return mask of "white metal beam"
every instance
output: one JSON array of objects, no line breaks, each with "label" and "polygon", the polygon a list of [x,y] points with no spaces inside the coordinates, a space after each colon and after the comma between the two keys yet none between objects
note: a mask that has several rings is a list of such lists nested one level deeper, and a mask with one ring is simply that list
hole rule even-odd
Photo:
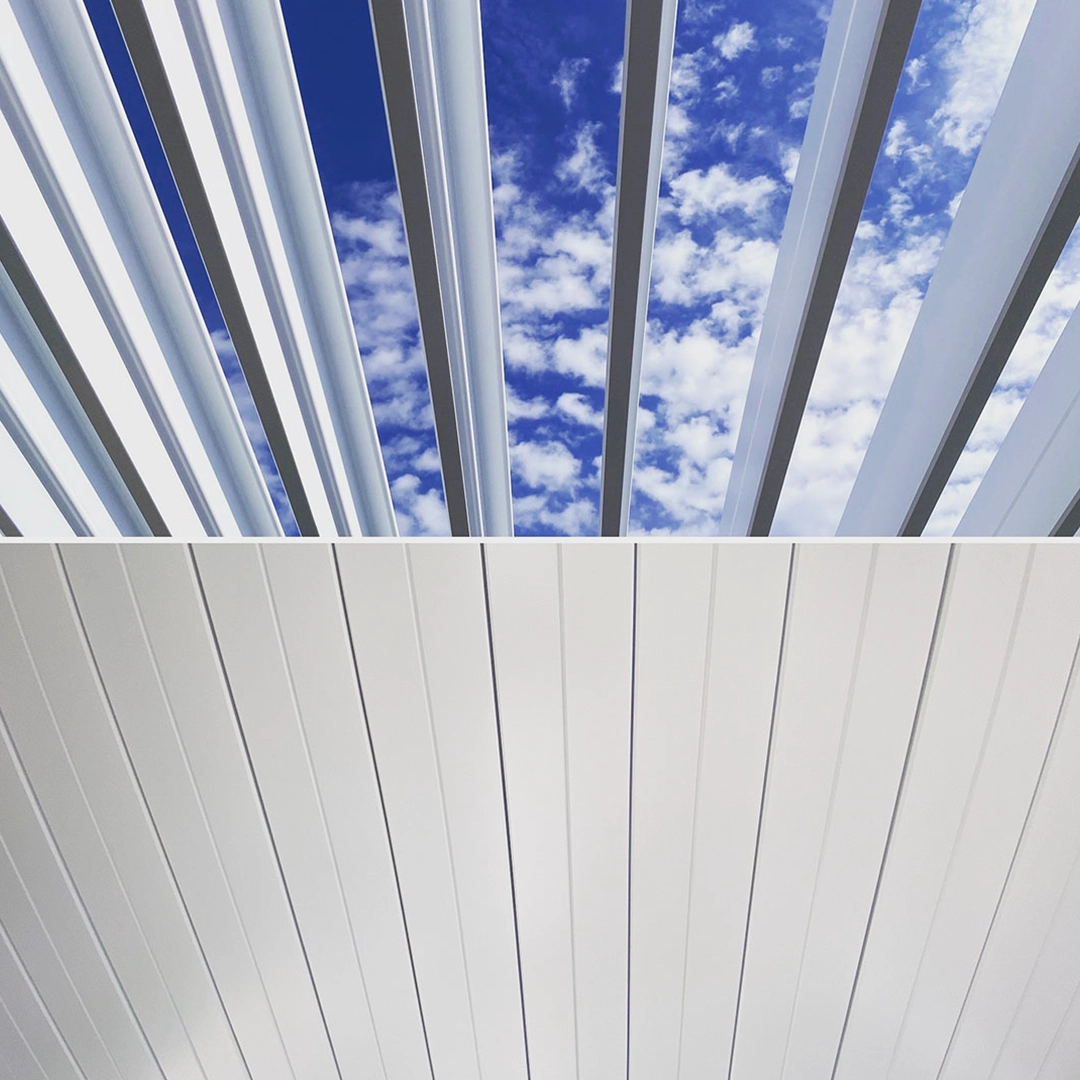
[{"label": "white metal beam", "polygon": [[1080,363],[1080,312],[1072,315],[955,530],[957,536],[1032,536],[1073,535],[1077,531],[1080,502]]},{"label": "white metal beam", "polygon": [[642,356],[645,334],[660,178],[678,0],[627,0],[614,235],[601,471],[600,534],[606,536],[625,535],[628,525]]},{"label": "white metal beam", "polygon": [[395,534],[390,495],[330,227],[318,179],[280,11],[274,0],[243,4],[190,0],[144,4],[139,0],[115,0],[115,10],[232,339],[301,531],[305,534]]},{"label": "white metal beam", "polygon": [[509,536],[513,531],[502,341],[479,0],[370,0],[389,127],[410,252],[451,524],[454,534]]},{"label": "white metal beam", "polygon": [[905,59],[921,0],[841,0],[833,6],[796,175],[749,386],[719,531],[726,535],[767,535],[771,525]]},{"label": "white metal beam", "polygon": [[1080,7],[1071,0],[1039,0],[1035,7],[857,477],[837,532],[844,535],[918,535],[923,529],[1080,213],[1080,85],[1075,77],[1075,57],[1080,44]]},{"label": "white metal beam", "polygon": [[[84,7],[72,0],[5,0],[0,6],[0,92],[7,121],[112,341],[170,455],[206,532],[213,534],[276,533],[280,530],[270,497],[155,196]],[[39,274],[36,281],[56,317],[68,299]],[[8,202],[4,211],[9,231],[19,230],[16,205]],[[41,268],[25,242],[20,245],[23,259]]]}]

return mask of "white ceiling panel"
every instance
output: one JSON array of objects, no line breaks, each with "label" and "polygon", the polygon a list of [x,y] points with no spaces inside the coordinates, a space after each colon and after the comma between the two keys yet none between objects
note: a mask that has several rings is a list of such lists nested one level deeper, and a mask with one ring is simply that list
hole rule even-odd
[{"label": "white ceiling panel", "polygon": [[1074,544],[671,542],[400,542],[3,545],[0,570],[0,1061],[16,1080],[616,1080],[620,1078],[836,1080],[1072,1080],[1080,1069],[1080,703],[1072,690],[1080,629],[1080,557]]},{"label": "white ceiling panel", "polygon": [[1030,568],[1030,549],[1018,546],[974,546],[957,551],[913,746],[877,903],[865,947],[837,1061],[836,1080],[888,1075],[895,1050],[902,1038],[906,1008],[920,973],[920,963],[962,826],[969,795],[979,765],[998,688],[996,676],[1007,664]]},{"label": "white ceiling panel", "polygon": [[[224,1006],[247,1063],[272,1080],[291,1077],[291,1070],[245,929],[179,727],[184,715],[184,700],[173,701],[156,655],[120,548],[110,545],[73,545],[61,547],[61,555],[83,626],[125,746],[140,780],[140,785]],[[175,613],[177,629],[186,629],[183,610]],[[202,719],[212,731],[214,711],[206,710]],[[184,549],[172,548],[169,553],[183,562]],[[197,612],[197,598],[192,588],[187,597]],[[174,558],[161,563],[166,577]]]},{"label": "white ceiling panel", "polygon": [[701,751],[693,828],[692,861],[682,1009],[679,1077],[683,1080],[713,1076],[718,1061],[728,1068],[736,1014],[764,780],[791,563],[790,545],[724,545],[714,548],[716,581],[711,601],[712,632],[702,717]]}]

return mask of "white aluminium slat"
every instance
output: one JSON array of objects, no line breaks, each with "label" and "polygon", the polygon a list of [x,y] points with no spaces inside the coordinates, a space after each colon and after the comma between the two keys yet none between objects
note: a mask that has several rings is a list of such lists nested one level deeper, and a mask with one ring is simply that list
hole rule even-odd
[{"label": "white aluminium slat", "polygon": [[[352,471],[370,448],[369,411],[354,338],[347,357],[332,361],[324,350],[349,344],[340,324],[343,289],[326,259],[332,252],[323,205],[313,206],[319,191],[303,121],[280,15],[261,0],[245,16],[237,5],[219,5],[211,0],[181,0],[143,5],[137,0],[121,0],[114,6],[228,326],[302,532],[328,535],[378,532],[378,522],[362,520],[367,502],[388,512],[389,492],[380,461],[365,461],[362,477]],[[310,237],[302,237],[303,225],[319,220]]]},{"label": "white aluminium slat", "polygon": [[118,725],[207,963],[245,1060],[254,1074],[272,1080],[292,1080],[292,1074],[276,1023],[193,773],[184,749],[173,710],[119,548],[99,543],[62,546],[61,555],[87,639]]},{"label": "white aluminium slat", "polygon": [[1075,359],[1080,352],[1080,313],[1075,312],[1066,325],[954,532],[958,536],[1045,536],[1076,533],[1076,510],[1080,496],[1080,369]]},{"label": "white aluminium slat", "polygon": [[[215,846],[257,975],[259,989],[252,989],[254,1018],[249,1016],[246,1033],[256,1032],[267,1016],[257,995],[262,992],[269,1001],[293,1078],[325,1076],[333,1072],[332,1055],[276,854],[247,755],[189,551],[179,545],[133,545],[123,549],[123,559],[157,669]],[[224,914],[214,936],[222,952],[231,945],[239,952],[224,955],[234,996],[228,1003],[230,1010],[243,1006],[244,983],[255,988],[249,961]],[[289,1075],[278,1059],[271,1076]]]},{"label": "white aluminium slat", "polygon": [[[945,546],[909,547],[886,545],[874,550],[872,577],[846,711],[845,725],[804,939],[799,952],[797,985],[789,1024],[779,1024],[775,1036],[784,1038],[782,1077],[804,1080],[831,1076],[889,834],[941,600],[948,556]],[[829,649],[831,638],[823,633],[820,645]]]},{"label": "white aluminium slat", "polygon": [[[0,919],[37,989],[79,1059],[86,1080],[136,1080],[160,1075],[156,1062],[107,957],[41,813],[5,726],[0,726],[3,750],[0,754],[0,818],[5,861],[17,879],[11,881],[5,865],[4,889],[0,891]],[[14,704],[9,696],[2,706],[9,713]],[[85,1009],[86,1023],[78,1014]]]},{"label": "white aluminium slat", "polygon": [[629,1079],[638,1080],[677,1074],[688,921],[692,883],[695,798],[698,783],[701,733],[714,607],[714,553],[708,545],[637,545],[636,614],[632,763],[629,977]]},{"label": "white aluminium slat", "polygon": [[105,415],[134,465],[168,531],[205,536],[205,528],[147,408],[144,403],[60,229],[39,188],[6,117],[0,115],[0,156],[5,164],[0,174],[0,214],[35,284],[101,404]]},{"label": "white aluminium slat", "polygon": [[949,584],[893,832],[838,1054],[835,1080],[888,1075],[892,1054],[901,1037],[906,1008],[919,974],[920,958],[931,930],[986,739],[1000,680],[986,675],[1003,671],[1008,661],[1030,564],[1030,552],[1025,546],[962,546],[954,551]]},{"label": "white aluminium slat", "polygon": [[912,535],[922,531],[1076,221],[1080,205],[1080,85],[1074,77],[1074,60],[1080,41],[1080,7],[1071,0],[1041,0],[1036,4],[858,474],[838,530],[843,535]]},{"label": "white aluminium slat", "polygon": [[860,661],[873,571],[873,550],[868,546],[806,545],[796,552],[778,688],[745,951],[744,968],[731,1061],[731,1076],[737,1078],[782,1074],[787,1031],[790,1026],[799,975],[839,765],[850,720],[850,688]]},{"label": "white aluminium slat", "polygon": [[62,854],[164,1073],[180,1078],[218,1076],[239,1080],[246,1072],[142,796],[82,634],[56,551],[44,545],[19,545],[3,552],[7,633],[20,635],[22,647],[13,658],[12,693],[24,695],[5,717],[14,743]]},{"label": "white aluminium slat", "polygon": [[1000,681],[981,757],[935,914],[888,1075],[899,1079],[940,1068],[1013,862],[1056,722],[1080,635],[1080,575],[1072,551],[1061,545],[1036,549],[1008,660]]},{"label": "white aluminium slat", "polygon": [[[439,720],[440,702],[427,678],[425,652],[408,550],[404,544],[340,544],[337,549],[342,587],[361,689],[382,791],[414,963],[432,1069],[439,1080],[479,1080],[483,1051],[468,967],[466,897],[457,880],[452,793],[444,783]],[[482,621],[482,590],[459,612],[456,632],[471,640],[475,664],[476,637],[486,633]],[[503,806],[490,806],[491,777],[480,774],[474,778],[489,814],[499,819]],[[491,863],[495,889],[510,888],[506,862]],[[483,724],[484,714],[475,715],[468,738],[476,753],[485,752],[475,724]],[[460,700],[449,702],[448,716],[460,716]],[[481,585],[476,572],[473,589]],[[506,859],[505,836],[501,856]]]},{"label": "white aluminium slat", "polygon": [[627,984],[630,740],[634,552],[631,545],[560,544],[563,668],[565,701],[569,843],[578,1076],[598,1080],[626,1080]]},{"label": "white aluminium slat", "polygon": [[[327,549],[303,549],[324,559],[322,582],[309,574],[305,597],[294,595],[289,650],[284,635],[284,619],[272,598],[260,549],[255,546],[197,546],[195,557],[238,715],[289,892],[341,1080],[388,1074],[375,1024],[373,988],[368,988],[361,926],[350,911],[305,728],[305,716],[333,715],[333,704],[320,699],[324,688],[312,661],[338,653],[338,681],[352,674],[342,620],[325,617],[336,610],[337,590]],[[375,818],[364,823],[373,845],[372,869],[381,865],[382,875],[372,874],[368,890],[387,894],[393,906],[396,892],[380,807],[375,797],[368,802]],[[324,636],[323,646],[297,654],[296,635]],[[408,975],[408,956],[402,937],[398,961]],[[411,1062],[413,1075],[427,1063],[422,1054]],[[353,723],[363,720],[353,693]],[[372,797],[376,795],[374,775],[366,774]],[[415,1011],[415,992],[403,1002]],[[419,1023],[411,1034],[422,1045]],[[288,574],[289,563],[279,559],[278,566]]]},{"label": "white aluminium slat", "polygon": [[[0,421],[18,443],[42,485],[47,488],[71,529],[79,535],[117,536],[121,531],[131,534],[146,530],[118,474],[103,451],[57,368],[54,360],[5,270],[0,266]],[[50,535],[39,528],[27,528],[23,533],[38,537]]]},{"label": "white aluminium slat", "polygon": [[0,509],[20,533],[55,538],[72,536],[73,528],[54,500],[51,493],[31,464],[5,424],[0,423]]},{"label": "white aluminium slat", "polygon": [[227,535],[280,533],[280,524],[223,373],[83,5],[74,0],[6,0],[0,7],[0,52],[25,154],[107,326],[194,500],[207,532]]},{"label": "white aluminium slat", "polygon": [[993,1071],[1042,952],[1046,951],[1049,931],[1061,912],[1067,919],[1075,915],[1077,898],[1068,896],[1068,885],[1080,862],[1080,801],[1075,797],[1080,780],[1080,700],[1077,695],[1074,669],[1072,685],[1062,703],[1062,714],[1014,864],[940,1074],[941,1080],[986,1080]]},{"label": "white aluminium slat", "polygon": [[[15,1078],[12,1068],[18,1068],[21,1077],[45,1080],[51,1080],[38,1054],[42,1054],[48,1062],[48,1051],[51,1047],[32,1047],[17,1022],[7,1001],[0,997],[0,1066],[3,1070],[2,1076]],[[9,987],[5,985],[5,997],[13,997],[24,987]],[[0,958],[0,969],[7,975],[6,966]]]},{"label": "white aluminium slat", "polygon": [[1076,1075],[1080,1062],[1080,985],[1074,993],[1067,1015],[1059,1028],[1038,1072],[1036,1080],[1069,1080]]},{"label": "white aluminium slat", "polygon": [[[474,535],[510,536],[513,532],[501,324],[480,9],[479,0],[405,0],[402,6],[408,37],[408,58],[384,56],[383,63],[406,62],[410,69],[423,154],[422,164],[432,225],[454,401],[437,403],[454,409],[470,531]],[[417,163],[401,160],[398,169],[415,168]]]},{"label": "white aluminium slat", "polygon": [[619,161],[617,176],[601,474],[600,535],[625,535],[628,525],[640,380],[646,322],[677,9],[677,0],[627,0],[620,119]]},{"label": "white aluminium slat", "polygon": [[686,1080],[714,1075],[719,1067],[724,1076],[730,1062],[758,828],[791,563],[791,547],[780,544],[715,547],[716,586],[711,604],[712,631],[703,712],[700,759],[693,824],[692,863],[682,996],[681,1035],[678,1078]]},{"label": "white aluminium slat", "polygon": [[769,531],[867,191],[920,6],[920,0],[843,0],[833,5],[792,193],[752,372],[720,528],[727,535],[765,535]]},{"label": "white aluminium slat", "polygon": [[[550,543],[539,545],[492,544],[484,546],[513,869],[530,1074],[534,1080],[551,1080],[577,1074],[577,1035],[569,821],[564,654],[558,545]],[[629,679],[629,667],[621,673]]]}]

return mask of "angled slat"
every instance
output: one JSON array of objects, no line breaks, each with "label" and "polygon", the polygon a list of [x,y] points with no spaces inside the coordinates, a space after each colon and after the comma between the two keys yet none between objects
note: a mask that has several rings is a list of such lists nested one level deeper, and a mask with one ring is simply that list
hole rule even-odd
[{"label": "angled slat", "polygon": [[[844,535],[917,535],[923,529],[1080,213],[1080,86],[1074,76],[1074,58],[1080,42],[1080,8],[1070,0],[1039,0],[1035,7],[857,477],[837,532]],[[1032,115],[1046,120],[1033,125]]]},{"label": "angled slat", "polygon": [[721,521],[721,533],[728,535],[765,535],[769,532],[867,191],[920,6],[920,0],[845,0],[833,6],[775,269],[762,324]]},{"label": "angled slat", "polygon": [[4,993],[0,1003],[0,1076],[16,1080],[16,1076],[32,1080],[79,1080],[78,1071],[37,1000],[32,987],[20,968],[0,926],[0,976],[3,980]]},{"label": "angled slat", "polygon": [[[110,536],[146,532],[146,527],[123,482],[77,402],[6,272],[0,267],[0,419],[75,533]],[[34,536],[49,535],[37,529],[27,531]]]},{"label": "angled slat", "polygon": [[456,535],[513,535],[498,286],[479,4],[474,0],[432,4],[425,0],[371,0],[370,5],[391,142],[408,241],[451,530]]},{"label": "angled slat", "polygon": [[956,528],[957,536],[1033,536],[1074,535],[1080,522],[1080,467],[1080,366],[1075,362],[1080,348],[1080,314],[1074,313],[1063,331]]},{"label": "angled slat", "polygon": [[[278,554],[285,611],[270,590],[266,567],[258,546],[197,546],[196,560],[229,681],[289,892],[341,1080],[392,1074],[376,1025],[376,1007],[387,1010],[388,1000],[379,1001],[367,978],[367,945],[375,944],[360,918],[362,912],[351,909],[306,727],[309,720],[334,717],[344,725],[350,704],[353,731],[363,735],[363,724],[349,658],[332,563],[327,548],[304,547],[303,553],[318,559],[306,576],[288,555]],[[367,771],[369,817],[350,822],[352,834],[365,830],[368,870],[363,892],[383,895],[382,910],[392,915],[397,905],[396,886],[373,772]],[[414,1049],[412,1060],[391,1062],[408,1075],[421,1077],[427,1065],[400,917],[397,911],[396,957],[404,996],[394,1003],[412,1013],[414,1025],[390,1022],[388,1049],[396,1037]],[[344,822],[336,825],[338,839],[345,839]],[[338,698],[328,700],[336,676]],[[311,639],[321,633],[321,646]]]},{"label": "angled slat", "polygon": [[281,530],[263,479],[112,81],[83,5],[68,0],[7,0],[0,10],[9,114],[31,166],[127,367],[131,370],[210,533],[278,534]]},{"label": "angled slat", "polygon": [[81,632],[56,552],[45,545],[19,545],[3,550],[4,595],[0,599],[7,673],[1,706],[17,752],[71,876],[163,1074],[194,1078],[212,1075],[239,1080],[247,1075],[121,740]]},{"label": "angled slat", "polygon": [[489,649],[479,551],[474,545],[437,547],[367,544],[338,546],[338,559],[350,631],[393,847],[433,1072],[442,1080],[477,1080],[482,1075],[526,1076],[515,948],[512,896]]},{"label": "angled slat", "polygon": [[[0,512],[2,519],[0,530],[4,535],[27,535],[52,538],[68,537],[74,532],[70,522],[57,504],[50,489],[25,455],[24,448],[14,439],[7,423],[0,422],[0,475],[3,479],[0,489]],[[0,397],[0,411],[7,404]],[[9,418],[0,414],[3,421]]]},{"label": "angled slat", "polygon": [[905,1012],[919,976],[924,947],[934,928],[935,914],[949,876],[950,867],[991,724],[999,680],[985,674],[1002,672],[1008,663],[1029,570],[1030,552],[1024,547],[974,546],[956,550],[926,689],[920,709],[913,746],[872,919],[866,938],[836,1058],[835,1079],[889,1075],[894,1050],[903,1037]]},{"label": "angled slat", "polygon": [[182,0],[165,4],[118,0],[115,10],[232,339],[301,531],[305,534],[394,533],[390,497],[344,293],[278,7],[269,0],[244,5]]},{"label": "angled slat", "polygon": [[637,556],[635,658],[633,713],[629,973],[629,1079],[638,1080],[677,1073],[681,1032],[681,1006],[686,959],[687,924],[692,884],[695,804],[714,601],[714,555],[711,547],[641,544]]},{"label": "angled slat", "polygon": [[600,535],[625,535],[628,526],[637,413],[661,167],[678,0],[627,0],[613,253],[601,474]]},{"label": "angled slat", "polygon": [[683,980],[679,1076],[686,1080],[726,1071],[730,1061],[763,788],[791,562],[791,547],[780,545],[720,546],[715,550],[716,586],[712,604],[712,630],[703,713],[700,762],[693,824],[692,863]]},{"label": "angled slat", "polygon": [[[1031,982],[1041,957],[1053,948],[1050,935],[1056,920],[1074,918],[1079,900],[1076,895],[1080,870],[1080,801],[1075,797],[1080,780],[1080,703],[1076,691],[1076,672],[1074,667],[1071,688],[1062,701],[1062,714],[1027,826],[967,998],[953,1034],[941,1074],[941,1080],[986,1080],[993,1072],[1027,993],[1039,989]],[[1030,1007],[1025,1015],[1034,1018]]]},{"label": "angled slat", "polygon": [[[123,549],[124,566],[178,740],[212,840],[217,868],[213,877],[195,877],[208,854],[192,837],[190,853],[177,863],[190,875],[184,885],[191,912],[231,1014],[240,1011],[237,1021],[251,1063],[266,1066],[272,1078],[337,1077],[333,1057],[297,930],[293,911],[243,740],[190,553],[180,545],[134,545]],[[172,817],[168,835],[175,841],[183,818]],[[267,1040],[256,1056],[250,1048],[252,1038]],[[158,767],[170,768],[166,757]]]},{"label": "angled slat", "polygon": [[109,455],[151,532],[159,536],[180,532],[201,537],[207,530],[161,434],[80,270],[74,254],[38,184],[6,115],[0,115],[0,151],[6,166],[0,174],[0,261],[60,370]]},{"label": "angled slat", "polygon": [[578,1074],[601,1080],[626,1080],[627,978],[630,740],[631,682],[629,676],[633,647],[633,550],[628,544],[617,547],[569,543],[560,547],[566,734],[568,807]]},{"label": "angled slat", "polygon": [[1059,1028],[1038,1072],[1036,1080],[1070,1080],[1075,1076],[1080,1063],[1080,986],[1078,986],[1070,1003],[1069,1010]]}]

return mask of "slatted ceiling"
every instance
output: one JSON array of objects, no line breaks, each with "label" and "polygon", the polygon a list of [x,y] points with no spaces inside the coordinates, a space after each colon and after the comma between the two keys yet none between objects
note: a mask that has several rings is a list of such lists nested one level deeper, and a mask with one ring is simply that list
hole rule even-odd
[{"label": "slatted ceiling", "polygon": [[[891,1066],[891,1075],[900,1078],[940,1066],[982,949],[1019,843],[1054,729],[1080,637],[1080,579],[1067,548],[1036,549],[1006,666],[999,684],[979,762],[945,880]],[[1054,640],[1047,641],[1041,628],[1055,626]]]},{"label": "slatted ceiling", "polygon": [[195,547],[195,561],[243,737],[284,879],[325,1031],[323,1040],[312,1039],[305,1068],[306,1075],[344,1080],[377,1074],[383,1069],[360,955],[355,941],[303,726],[302,707],[290,657],[285,650],[259,549],[249,546]]},{"label": "slatted ceiling", "polygon": [[827,826],[849,717],[850,692],[860,657],[873,570],[873,550],[864,546],[855,557],[832,545],[809,545],[796,552],[777,698],[745,953],[745,971],[739,997],[731,1076],[782,1075],[786,1043],[780,1034],[789,1029]]},{"label": "slatted ceiling", "polygon": [[[63,858],[153,1054],[165,1074],[194,1078],[219,1065],[223,1076],[238,1076],[229,1054],[228,1025],[214,1023],[213,990],[145,810],[76,625],[55,553],[46,547],[20,547],[6,554],[3,571],[8,593],[0,613],[10,665],[1,703],[17,752]],[[22,649],[7,644],[15,636],[21,638]]]},{"label": "slatted ceiling", "polygon": [[[5,1049],[6,1060],[0,1057],[0,1076],[16,1080],[14,1069],[18,1069],[18,1077],[24,1077],[28,1080],[50,1080],[55,1077],[59,1080],[74,1080],[78,1075],[63,1052],[62,1046],[49,1028],[47,1018],[34,999],[33,992],[10,949],[0,945],[0,977],[5,980],[6,1000],[0,999],[0,1043]],[[36,1053],[30,1048],[36,1046]]]},{"label": "slatted ceiling", "polygon": [[958,1020],[941,1073],[941,1080],[979,1080],[991,1076],[1028,989],[1041,952],[1046,951],[1049,934],[1056,918],[1074,918],[1080,898],[1080,803],[1075,796],[1080,778],[1080,702],[1077,698],[1074,669],[1070,688],[1063,697],[1061,715],[1022,837],[962,1013]]},{"label": "slatted ceiling", "polygon": [[738,999],[749,900],[791,561],[791,546],[777,544],[754,546],[719,545],[714,549],[716,583],[711,602],[712,627],[695,809],[681,1030],[681,1076],[686,1080],[711,1075],[718,1060],[727,1070]]},{"label": "slatted ceiling", "polygon": [[133,372],[148,409],[211,535],[278,531],[272,503],[162,215],[82,4],[67,0],[10,0],[0,7],[5,69],[11,120],[39,184],[126,366]]},{"label": "slatted ceiling", "polygon": [[629,1077],[634,1080],[674,1074],[678,1066],[690,887],[692,883],[692,845],[707,664],[713,615],[713,550],[706,545],[677,546],[641,545],[637,554],[631,827],[629,1010]]},{"label": "slatted ceiling", "polygon": [[343,594],[395,861],[433,1074],[441,1080],[480,1080],[480,1054],[474,1020],[456,870],[434,725],[435,707],[425,673],[425,659],[418,633],[417,612],[408,549],[398,545],[343,545],[337,551]]},{"label": "slatted ceiling", "polygon": [[[869,584],[839,752],[832,782],[827,822],[818,857],[812,899],[799,956],[799,969],[789,1022],[776,1030],[784,1032],[783,1067],[776,1075],[793,1078],[827,1077],[831,1074],[886,849],[887,839],[916,715],[923,676],[929,662],[934,626],[942,595],[948,552],[944,546],[914,547],[883,545],[873,551],[873,571]],[[789,697],[778,718],[777,764],[783,757],[785,716],[792,704]],[[833,636],[822,633],[820,640],[832,644]],[[778,770],[772,777],[780,791]]]},{"label": "slatted ceiling", "polygon": [[598,1080],[626,1080],[627,1015],[626,1002],[627,975],[630,740],[631,685],[628,676],[633,650],[633,595],[634,551],[628,544],[614,547],[584,544],[560,545],[559,586],[561,611],[565,713],[567,803],[577,1047],[577,1075]]},{"label": "slatted ceiling", "polygon": [[[322,546],[266,545],[261,552],[306,739],[342,893],[347,904],[349,924],[341,939],[359,955],[364,992],[377,1036],[379,1064],[370,1075],[425,1077],[429,1074],[422,1022],[409,963],[408,943],[397,890],[394,868],[346,625],[332,552]],[[364,998],[355,994],[352,1005]]]},{"label": "slatted ceiling", "polygon": [[[0,889],[0,914],[5,930],[5,945],[15,950],[40,999],[40,1004],[53,1018],[89,1080],[99,1080],[160,1075],[146,1042],[69,874],[57,856],[55,843],[33,798],[6,726],[0,729],[5,747],[0,757],[0,800],[4,854],[23,891],[22,902],[15,888]],[[5,976],[0,998],[21,1016],[26,975],[11,984]],[[48,1042],[39,1052],[52,1053]],[[23,1044],[19,1037],[15,1049]]]},{"label": "slatted ceiling", "polygon": [[1003,1080],[1016,1075],[1034,1075],[1043,1080],[1047,1077],[1067,1077],[1076,1075],[1077,1049],[1080,1042],[1077,1031],[1077,1001],[1080,996],[1080,980],[1077,975],[1077,966],[1080,962],[1080,922],[1076,915],[1080,899],[1080,868],[1075,867],[1034,969],[1025,987],[1024,997],[1009,1026],[1004,1043],[994,1065],[989,1080]]},{"label": "slatted ceiling", "polygon": [[894,830],[837,1062],[836,1079],[888,1075],[894,1051],[901,1039],[904,1014],[919,975],[920,962],[962,825],[971,786],[978,768],[997,691],[996,681],[985,674],[1001,672],[1007,664],[1030,568],[1030,549],[1022,546],[973,546],[956,551],[938,637]]},{"label": "slatted ceiling", "polygon": [[515,939],[515,915],[509,863],[498,732],[480,550],[477,544],[415,546],[409,552],[409,565],[424,676],[431,707],[431,732],[436,751],[467,978],[479,1075],[521,1080],[528,1076]]},{"label": "slatted ceiling", "polygon": [[551,544],[523,547],[505,544],[486,547],[486,571],[515,892],[524,1012],[531,1080],[575,1076],[578,1072],[567,755],[564,655],[558,546]]},{"label": "slatted ceiling", "polygon": [[[50,1071],[60,1078],[76,1075],[57,1035],[44,1030],[59,1023],[68,1031],[68,1036],[91,1076],[115,1079],[118,1075],[104,1043],[94,1027],[31,900],[3,842],[0,837],[0,894],[4,898],[0,929],[0,981],[13,1024],[16,1015],[21,1026],[27,1029],[30,1041],[49,1057]],[[28,971],[19,954],[36,956],[35,971]],[[5,781],[12,779],[10,762],[5,769],[1,764]]]},{"label": "slatted ceiling", "polygon": [[80,619],[124,743],[140,781],[140,785],[219,994],[240,1047],[254,1074],[272,1079],[291,1077],[289,1064],[259,970],[185,748],[175,713],[120,549],[103,545],[70,545],[60,551]]},{"label": "slatted ceiling", "polygon": [[[298,1077],[323,1067],[329,1049],[282,878],[250,769],[190,554],[178,545],[124,547],[123,558],[157,670],[213,841],[213,850],[204,852],[224,879],[225,897],[219,880],[205,886],[223,907],[218,935],[200,925],[211,963],[230,1010],[240,1009],[238,1033],[243,1032],[245,1051],[252,1037],[267,1041],[262,1061],[273,1061],[272,1078]],[[258,998],[265,994],[272,1023]],[[275,1049],[280,1041],[288,1068]],[[214,919],[213,908],[205,905],[203,912]]]}]

